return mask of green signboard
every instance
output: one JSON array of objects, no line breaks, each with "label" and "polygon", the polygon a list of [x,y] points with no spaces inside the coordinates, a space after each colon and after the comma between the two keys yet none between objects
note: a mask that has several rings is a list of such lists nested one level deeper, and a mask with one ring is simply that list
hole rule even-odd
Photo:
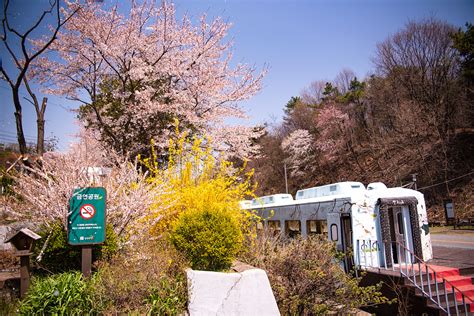
[{"label": "green signboard", "polygon": [[103,243],[105,241],[106,221],[106,192],[105,188],[99,187],[87,187],[85,188],[79,188],[74,190],[70,202],[70,212],[68,218],[68,243],[72,245],[87,245]]}]

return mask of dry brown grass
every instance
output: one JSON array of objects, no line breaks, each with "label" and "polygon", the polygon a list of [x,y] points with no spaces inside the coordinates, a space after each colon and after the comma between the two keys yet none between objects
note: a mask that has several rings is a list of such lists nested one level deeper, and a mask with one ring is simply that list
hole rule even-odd
[{"label": "dry brown grass", "polygon": [[334,245],[321,237],[310,237],[306,239],[296,239],[281,241],[265,234],[259,238],[250,242],[246,252],[242,253],[240,260],[252,265],[266,270],[281,314],[298,315],[322,315],[332,312],[340,313],[349,312],[355,308],[387,302],[386,298],[382,296],[379,290],[381,285],[365,287],[359,287],[359,278],[354,278],[344,273],[334,257],[339,255],[335,252]]},{"label": "dry brown grass", "polygon": [[180,254],[167,242],[160,240],[141,239],[128,247],[126,251],[117,256],[108,262],[98,263],[100,281],[97,285],[96,292],[102,300],[101,304],[108,306],[105,313],[109,314],[136,313],[140,314],[147,313],[155,307],[150,300],[150,296],[157,295],[168,289],[162,288],[172,286],[179,297],[172,309],[180,310],[186,307],[187,292],[184,272],[187,263]]}]

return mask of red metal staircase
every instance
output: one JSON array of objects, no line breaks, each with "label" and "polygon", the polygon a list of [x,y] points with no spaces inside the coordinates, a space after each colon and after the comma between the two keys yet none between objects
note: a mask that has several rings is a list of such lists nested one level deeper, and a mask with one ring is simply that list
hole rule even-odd
[{"label": "red metal staircase", "polygon": [[[416,287],[412,277],[407,278],[408,280],[407,285],[415,287],[415,294],[421,296],[425,297],[427,292],[428,296],[430,295],[435,298],[435,302],[428,299],[427,306],[437,308],[439,304],[446,314],[466,315],[474,310],[474,284],[471,276],[464,276],[460,274],[460,270],[456,268],[421,263],[419,267],[421,267],[421,272],[418,268],[418,264],[413,266],[413,272],[411,267],[408,268],[408,273],[415,276],[418,276],[417,281],[420,281],[420,275],[425,279],[423,283],[418,282]],[[428,280],[428,273],[429,275],[429,283]]]},{"label": "red metal staircase", "polygon": [[[416,295],[426,298],[426,306],[432,308],[439,309],[441,314],[452,315],[471,315],[474,310],[474,285],[472,276],[463,276],[458,268],[447,267],[429,264],[425,262],[402,244],[395,242],[388,242],[376,247],[377,251],[369,254],[371,258],[367,257],[367,253],[360,253],[358,250],[356,259],[360,269],[370,270],[373,272],[375,268],[379,273],[399,273],[404,279],[406,285],[413,288]],[[399,255],[395,258],[406,258],[403,263],[394,262],[394,254]],[[385,249],[389,249],[390,253],[390,262],[387,262],[387,257]],[[357,240],[358,245],[362,245],[367,241],[361,241]],[[373,262],[380,262],[383,264],[374,265]],[[378,260],[373,259],[374,254]],[[374,241],[368,242],[373,245]]]}]

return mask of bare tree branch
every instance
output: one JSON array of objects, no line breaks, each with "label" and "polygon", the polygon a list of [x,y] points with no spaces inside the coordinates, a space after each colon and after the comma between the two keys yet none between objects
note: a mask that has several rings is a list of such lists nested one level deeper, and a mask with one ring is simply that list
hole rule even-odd
[{"label": "bare tree branch", "polygon": [[[19,72],[15,76],[9,76],[6,70],[2,67],[0,70],[2,74],[11,87],[15,113],[18,141],[21,153],[25,154],[27,150],[25,138],[23,130],[22,113],[22,107],[19,95],[19,88],[23,82],[33,101],[26,99],[34,105],[37,114],[38,130],[38,145],[39,153],[42,154],[41,144],[44,144],[44,113],[46,108],[47,98],[44,98],[41,108],[37,99],[30,87],[27,80],[26,75],[32,62],[39,56],[46,51],[55,40],[60,29],[81,7],[75,8],[67,17],[61,19],[59,0],[49,1],[50,8],[43,11],[39,17],[26,32],[22,33],[10,25],[8,17],[9,0],[5,0],[3,11],[2,27],[3,35],[1,39],[14,62]],[[37,51],[29,53],[27,47],[29,37],[44,21],[46,15],[51,14],[54,9],[56,16],[56,24],[49,40],[39,47]],[[8,32],[16,35],[20,40],[20,46],[23,57],[20,59],[8,43]],[[41,136],[40,130],[43,130],[43,136]]]}]

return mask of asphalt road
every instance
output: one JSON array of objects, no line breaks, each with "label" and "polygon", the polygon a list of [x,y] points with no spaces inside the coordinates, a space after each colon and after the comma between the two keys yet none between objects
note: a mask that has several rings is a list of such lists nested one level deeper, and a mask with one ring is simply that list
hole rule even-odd
[{"label": "asphalt road", "polygon": [[474,249],[474,232],[462,232],[460,233],[441,233],[431,234],[431,239],[433,247],[446,247],[453,248]]},{"label": "asphalt road", "polygon": [[451,231],[447,233],[439,233],[431,234],[431,237],[433,249],[433,259],[430,263],[445,266],[450,266],[465,269],[469,269],[469,271],[474,271],[474,231]]}]

